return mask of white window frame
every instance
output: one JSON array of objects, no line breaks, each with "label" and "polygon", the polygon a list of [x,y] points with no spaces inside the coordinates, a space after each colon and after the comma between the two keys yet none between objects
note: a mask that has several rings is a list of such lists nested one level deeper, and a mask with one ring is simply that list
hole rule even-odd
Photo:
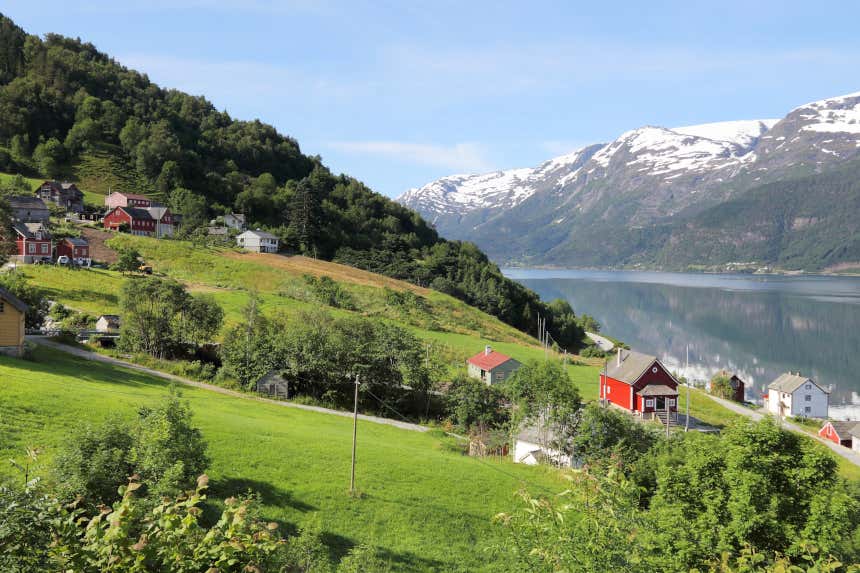
[{"label": "white window frame", "polygon": [[653,408],[655,405],[655,401],[653,398],[649,398],[645,400],[645,407],[648,408]]}]

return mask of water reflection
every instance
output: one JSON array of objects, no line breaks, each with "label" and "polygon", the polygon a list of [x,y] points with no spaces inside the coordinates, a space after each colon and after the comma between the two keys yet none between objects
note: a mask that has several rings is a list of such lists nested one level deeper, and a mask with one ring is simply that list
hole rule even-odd
[{"label": "water reflection", "polygon": [[689,343],[691,365],[686,374],[695,379],[705,379],[722,367],[735,371],[747,381],[748,398],[758,400],[770,381],[783,371],[799,371],[832,388],[831,404],[837,405],[831,413],[834,417],[860,417],[860,379],[857,375],[860,359],[860,278],[794,277],[586,271],[545,271],[516,269],[505,273],[537,291],[544,299],[567,298],[577,311],[593,315],[604,327],[604,331],[629,343],[632,347],[659,355],[672,369],[684,372],[685,349]]}]

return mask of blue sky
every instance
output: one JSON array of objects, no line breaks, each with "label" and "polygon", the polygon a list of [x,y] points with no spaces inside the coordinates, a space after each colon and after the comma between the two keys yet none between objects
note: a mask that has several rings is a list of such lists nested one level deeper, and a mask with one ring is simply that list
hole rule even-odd
[{"label": "blue sky", "polygon": [[319,154],[334,171],[350,173],[389,196],[447,174],[534,165],[585,144],[612,140],[622,132],[645,124],[674,126],[725,120],[779,117],[805,102],[860,90],[860,3],[819,1],[623,2],[417,2],[397,0],[335,2],[303,0],[152,0],[148,2],[7,0],[0,9],[32,34],[55,32],[87,40],[160,84],[203,95],[238,119],[260,118],[297,139],[306,153]]}]

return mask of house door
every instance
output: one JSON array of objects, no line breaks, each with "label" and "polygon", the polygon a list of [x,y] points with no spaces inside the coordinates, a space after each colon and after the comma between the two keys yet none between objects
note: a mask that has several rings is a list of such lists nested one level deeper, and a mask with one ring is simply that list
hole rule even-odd
[{"label": "house door", "polygon": [[664,411],[666,408],[666,401],[665,397],[661,396],[657,396],[659,397],[656,397],[656,405],[655,407],[656,411]]}]

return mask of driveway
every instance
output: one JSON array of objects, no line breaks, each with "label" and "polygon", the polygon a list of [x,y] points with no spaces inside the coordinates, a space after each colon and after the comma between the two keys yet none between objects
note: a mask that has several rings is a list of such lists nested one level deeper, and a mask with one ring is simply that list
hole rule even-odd
[{"label": "driveway", "polygon": [[[830,448],[834,453],[857,465],[860,465],[860,454],[845,447],[811,434],[795,424],[783,419],[777,419],[783,428],[797,432],[809,436]],[[711,394],[705,394],[711,399],[728,409],[738,414],[745,416],[754,420],[761,420],[765,414],[760,411],[753,410],[737,403],[710,395]]]},{"label": "driveway", "polygon": [[[354,417],[352,413],[315,406],[298,404],[264,398],[250,394],[227,389],[214,385],[196,381],[134,364],[130,362],[59,343],[42,336],[27,336],[26,339],[30,342],[79,357],[85,359],[109,364],[144,373],[156,377],[185,385],[203,389],[242,399],[257,401],[279,406],[350,418]],[[378,417],[359,414],[358,418],[365,421],[387,425],[406,430],[422,432],[427,432],[429,428],[416,424]]]}]

